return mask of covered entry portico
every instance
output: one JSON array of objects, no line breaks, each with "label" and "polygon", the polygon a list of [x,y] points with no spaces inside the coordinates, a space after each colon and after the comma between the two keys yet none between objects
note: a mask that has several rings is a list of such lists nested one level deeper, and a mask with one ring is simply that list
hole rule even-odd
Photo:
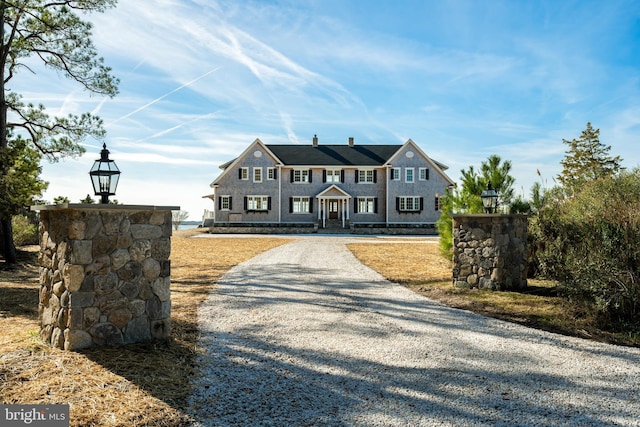
[{"label": "covered entry portico", "polygon": [[341,222],[342,228],[345,228],[349,219],[349,202],[352,198],[349,194],[334,184],[324,190],[316,196],[320,208],[318,211],[318,220],[321,228],[327,228],[327,220],[340,220]]}]

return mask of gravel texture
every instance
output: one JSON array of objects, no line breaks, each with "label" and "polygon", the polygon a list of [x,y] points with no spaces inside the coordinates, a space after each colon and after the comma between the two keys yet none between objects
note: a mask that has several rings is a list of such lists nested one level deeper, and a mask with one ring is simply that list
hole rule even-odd
[{"label": "gravel texture", "polygon": [[304,237],[259,255],[226,273],[199,313],[204,355],[199,359],[201,375],[196,381],[190,407],[198,425],[207,426],[467,426],[480,425],[513,426],[543,426],[640,425],[640,349],[620,347],[552,334],[446,307],[387,281],[375,272],[359,263],[346,248],[347,237]]}]

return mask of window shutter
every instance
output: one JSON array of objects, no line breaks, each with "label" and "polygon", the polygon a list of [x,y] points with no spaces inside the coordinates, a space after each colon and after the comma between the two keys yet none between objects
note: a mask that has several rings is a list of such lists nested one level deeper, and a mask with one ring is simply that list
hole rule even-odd
[{"label": "window shutter", "polygon": [[311,183],[312,183],[312,171],[313,170],[309,169],[308,174],[308,182]]},{"label": "window shutter", "polygon": [[426,169],[426,180],[429,180],[429,169]]},{"label": "window shutter", "polygon": [[420,197],[420,211],[421,213],[424,209],[424,197]]},{"label": "window shutter", "polygon": [[378,198],[376,198],[378,197],[374,198],[374,213],[378,213]]},{"label": "window shutter", "polygon": [[390,173],[390,180],[394,180],[394,169],[392,168],[393,169],[389,169]]},{"label": "window shutter", "polygon": [[374,170],[373,173],[373,182],[376,183],[377,183],[377,170]]},{"label": "window shutter", "polygon": [[359,172],[356,168],[355,173],[355,183],[358,183],[359,181]]},{"label": "window shutter", "polygon": [[294,180],[294,172],[292,169],[290,172],[290,182],[292,182],[293,184]]},{"label": "window shutter", "polygon": [[232,210],[232,198],[233,197],[229,196],[229,210]]},{"label": "window shutter", "polygon": [[310,198],[309,201],[309,213],[313,213],[313,198]]},{"label": "window shutter", "polygon": [[271,210],[272,208],[272,198],[269,196],[267,200],[267,210]]},{"label": "window shutter", "polygon": [[248,200],[247,196],[244,196],[244,210],[247,210],[248,204]]},{"label": "window shutter", "polygon": [[220,197],[218,197],[218,210],[221,210],[222,208],[222,198]]},{"label": "window shutter", "polygon": [[275,168],[273,170],[273,177],[274,179],[278,179],[278,170],[279,169]]},{"label": "window shutter", "polygon": [[398,197],[396,197],[396,210],[399,211],[400,211],[400,198]]},{"label": "window shutter", "polygon": [[340,182],[343,183],[345,182],[345,174],[344,170],[341,170],[340,173]]},{"label": "window shutter", "polygon": [[326,170],[323,170],[322,177],[322,182],[325,183],[326,183],[327,179],[326,180],[327,174]]},{"label": "window shutter", "polygon": [[353,199],[354,201],[354,213],[358,213],[358,199],[357,197]]},{"label": "window shutter", "polygon": [[289,199],[289,213],[292,213],[293,211],[293,199],[291,196]]},{"label": "window shutter", "polygon": [[238,179],[242,179],[242,168],[238,168]]}]

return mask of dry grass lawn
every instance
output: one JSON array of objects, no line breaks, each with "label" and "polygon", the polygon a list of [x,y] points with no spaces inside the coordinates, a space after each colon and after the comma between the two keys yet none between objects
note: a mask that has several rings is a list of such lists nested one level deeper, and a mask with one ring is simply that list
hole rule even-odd
[{"label": "dry grass lawn", "polygon": [[172,337],[169,341],[88,350],[75,353],[49,348],[38,341],[38,282],[37,247],[25,248],[20,252],[21,269],[0,272],[0,401],[5,404],[46,404],[69,403],[71,407],[71,426],[177,426],[189,424],[189,417],[183,410],[189,393],[189,379],[193,372],[198,334],[197,323],[197,309],[220,276],[233,266],[261,252],[285,243],[284,239],[246,239],[236,238],[192,239],[184,238],[190,233],[176,232],[172,240]]}]

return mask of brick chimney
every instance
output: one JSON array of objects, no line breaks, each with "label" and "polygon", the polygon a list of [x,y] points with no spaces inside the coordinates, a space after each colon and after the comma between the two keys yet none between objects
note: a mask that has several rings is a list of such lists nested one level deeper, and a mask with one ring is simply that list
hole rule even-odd
[{"label": "brick chimney", "polygon": [[353,147],[354,145],[354,137],[349,137],[348,139],[348,143],[349,147]]},{"label": "brick chimney", "polygon": [[318,145],[318,140],[317,135],[314,134],[312,145],[313,147],[317,147]]}]

